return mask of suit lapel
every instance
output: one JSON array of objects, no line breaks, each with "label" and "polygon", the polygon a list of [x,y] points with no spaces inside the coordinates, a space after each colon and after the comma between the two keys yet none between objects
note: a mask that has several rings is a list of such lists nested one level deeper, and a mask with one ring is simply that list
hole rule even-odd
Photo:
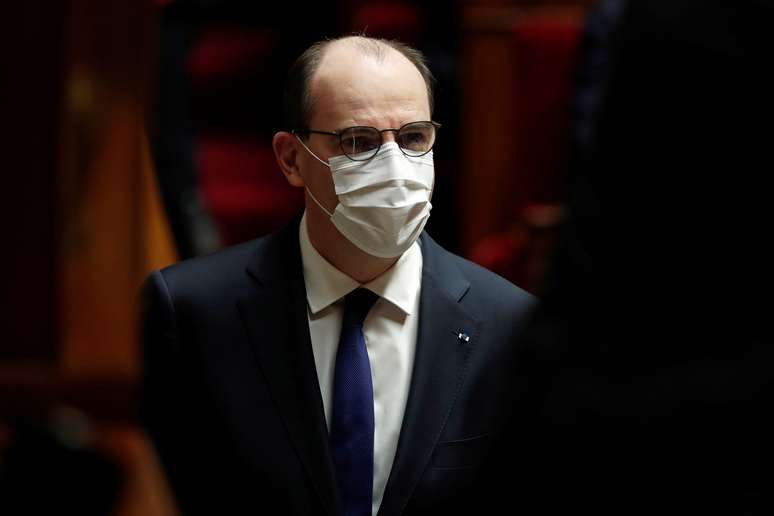
[{"label": "suit lapel", "polygon": [[[410,390],[395,459],[378,516],[396,516],[401,514],[430,460],[463,381],[470,353],[479,335],[480,324],[459,304],[470,285],[453,263],[443,257],[444,252],[425,233],[422,238],[423,274],[420,304],[420,316],[415,359]],[[470,336],[468,341],[458,335],[463,332]]]},{"label": "suit lapel", "polygon": [[328,442],[328,435],[310,340],[306,304],[306,297],[298,239],[298,220],[269,238],[258,257],[251,262],[247,271],[255,285],[247,297],[239,301],[238,305],[252,348],[269,385],[272,396],[291,439],[329,515],[337,516],[340,512]]}]

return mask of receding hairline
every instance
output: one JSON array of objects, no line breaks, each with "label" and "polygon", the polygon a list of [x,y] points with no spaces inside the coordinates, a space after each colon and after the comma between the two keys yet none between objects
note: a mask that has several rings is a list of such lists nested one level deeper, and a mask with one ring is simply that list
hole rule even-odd
[{"label": "receding hairline", "polygon": [[378,39],[360,35],[351,35],[335,39],[328,40],[323,47],[320,64],[322,63],[325,58],[333,48],[340,47],[349,47],[358,50],[363,56],[375,58],[382,63],[391,52],[402,57],[408,61],[408,59],[396,49],[386,40]]},{"label": "receding hairline", "polygon": [[[432,80],[432,75],[427,76],[416,64],[394,45],[402,45],[400,42],[375,38],[359,35],[351,35],[322,42],[320,56],[309,76],[307,86],[309,115],[313,114],[316,98],[312,90],[315,83],[326,59],[331,51],[339,47],[348,47],[357,50],[361,56],[375,59],[378,63],[383,63],[389,58],[397,58],[403,60],[415,69],[426,86],[427,99],[431,113],[433,108],[432,94],[430,81]],[[415,51],[412,47],[405,46],[404,50]],[[424,58],[420,55],[416,56],[422,60],[424,66]]]}]

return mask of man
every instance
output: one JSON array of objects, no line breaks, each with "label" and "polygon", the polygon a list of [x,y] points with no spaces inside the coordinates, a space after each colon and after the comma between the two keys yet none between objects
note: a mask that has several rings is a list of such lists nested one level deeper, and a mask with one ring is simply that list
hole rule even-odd
[{"label": "man", "polygon": [[303,217],[270,236],[154,273],[148,282],[145,331],[146,367],[143,414],[184,513],[237,513],[357,515],[431,514],[454,507],[466,496],[500,421],[500,410],[511,394],[511,378],[499,364],[508,362],[531,296],[495,275],[443,250],[422,230],[429,214],[434,178],[432,151],[438,125],[432,121],[432,78],[419,52],[398,43],[357,36],[318,43],[304,53],[290,71],[286,92],[287,132],[276,133],[273,143],[277,161],[290,184],[306,190],[306,209]]}]

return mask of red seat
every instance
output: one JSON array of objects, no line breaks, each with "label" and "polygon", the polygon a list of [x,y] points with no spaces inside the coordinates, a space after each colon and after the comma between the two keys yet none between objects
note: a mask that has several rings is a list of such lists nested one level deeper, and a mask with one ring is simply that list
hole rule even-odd
[{"label": "red seat", "polygon": [[582,19],[576,16],[524,16],[512,28],[512,40],[515,72],[512,84],[516,112],[514,116],[515,126],[511,128],[514,144],[513,165],[508,187],[514,193],[511,216],[512,223],[504,232],[486,236],[473,247],[470,256],[473,260],[534,292],[540,283],[543,266],[549,255],[555,229],[561,219],[566,185],[570,135],[570,99],[577,52],[582,32]]},{"label": "red seat", "polygon": [[256,143],[255,138],[215,135],[204,135],[199,138],[197,145],[197,163],[200,175],[200,185],[205,204],[216,223],[224,244],[229,245],[251,239],[269,233],[294,216],[303,207],[303,190],[290,187],[276,163],[271,147]]}]

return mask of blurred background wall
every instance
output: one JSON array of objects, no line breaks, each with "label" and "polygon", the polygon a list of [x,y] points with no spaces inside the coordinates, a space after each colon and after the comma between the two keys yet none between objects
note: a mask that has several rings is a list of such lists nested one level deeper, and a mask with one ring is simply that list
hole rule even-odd
[{"label": "blurred background wall", "polygon": [[81,514],[174,514],[174,506],[150,445],[135,423],[138,372],[137,297],[142,279],[154,268],[268,233],[290,219],[303,206],[301,194],[286,185],[270,151],[271,134],[283,128],[280,102],[284,73],[294,58],[311,43],[327,36],[363,31],[370,35],[401,39],[425,51],[438,80],[435,119],[443,124],[435,151],[437,184],[428,231],[444,246],[492,269],[527,289],[536,290],[563,204],[572,136],[576,65],[586,15],[593,2],[523,0],[264,2],[228,0],[141,0],[106,2],[95,0],[28,0],[4,6],[3,113],[7,114],[2,175],[5,198],[0,215],[4,232],[0,366],[0,489],[0,511],[8,515],[14,499],[30,512],[55,500]]}]

